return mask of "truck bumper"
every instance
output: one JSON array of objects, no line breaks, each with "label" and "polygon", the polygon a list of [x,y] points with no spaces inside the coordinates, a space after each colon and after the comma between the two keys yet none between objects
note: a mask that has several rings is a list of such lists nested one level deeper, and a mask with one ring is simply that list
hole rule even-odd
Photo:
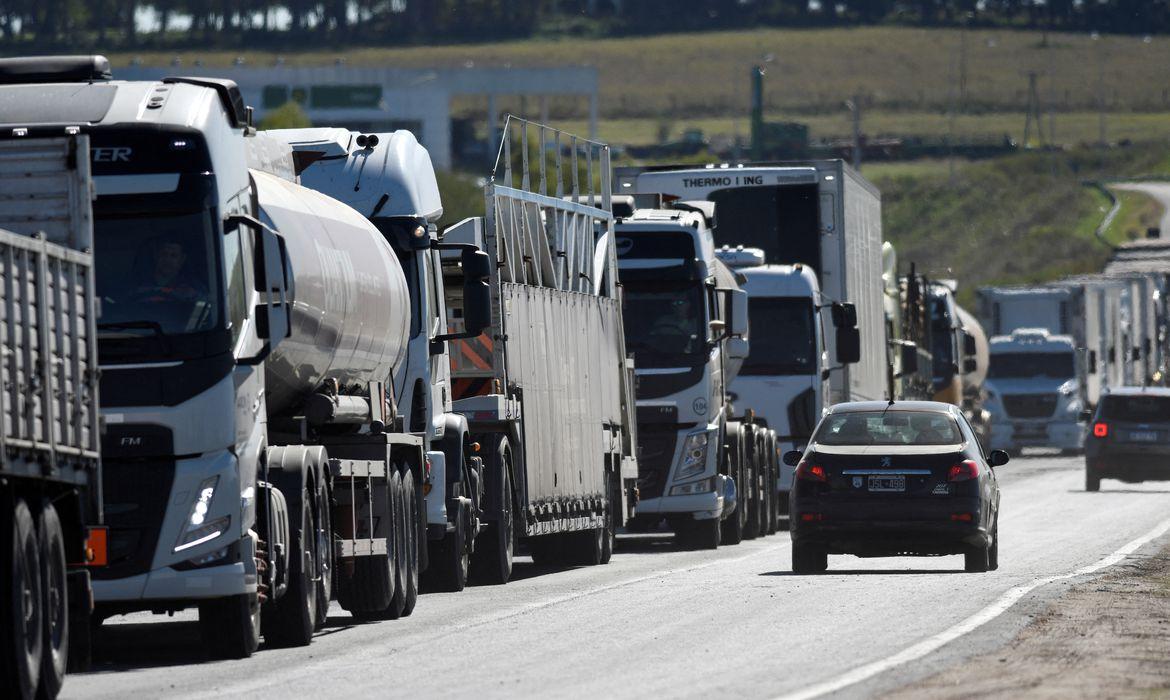
[{"label": "truck bumper", "polygon": [[186,570],[164,567],[139,575],[116,579],[92,581],[94,599],[97,604],[161,601],[195,601],[251,593],[257,591],[257,576],[255,566],[254,542],[250,536],[245,536],[239,543],[240,547],[231,549],[239,552],[239,561]]},{"label": "truck bumper", "polygon": [[729,478],[723,475],[717,475],[716,490],[708,493],[680,496],[664,496],[657,498],[640,500],[636,509],[637,517],[656,516],[664,517],[688,515],[697,520],[705,520],[721,518],[725,516],[725,508],[728,504],[725,496],[727,489],[725,482]]}]

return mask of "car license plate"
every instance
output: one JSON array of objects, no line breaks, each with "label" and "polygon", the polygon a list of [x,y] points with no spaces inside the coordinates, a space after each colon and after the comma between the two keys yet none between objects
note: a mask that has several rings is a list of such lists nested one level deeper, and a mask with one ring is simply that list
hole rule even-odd
[{"label": "car license plate", "polygon": [[1131,441],[1140,442],[1156,442],[1158,439],[1158,433],[1155,431],[1130,431],[1129,436]]},{"label": "car license plate", "polygon": [[888,476],[874,476],[870,475],[868,482],[868,490],[871,492],[904,492],[906,489],[906,479],[904,475]]}]

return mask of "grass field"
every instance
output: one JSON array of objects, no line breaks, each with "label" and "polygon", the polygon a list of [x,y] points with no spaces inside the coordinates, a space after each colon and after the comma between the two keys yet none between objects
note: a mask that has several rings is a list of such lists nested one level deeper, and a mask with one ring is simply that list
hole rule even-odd
[{"label": "grass field", "polygon": [[[676,122],[715,117],[711,130],[723,132],[746,131],[749,66],[762,62],[767,68],[765,106],[771,116],[809,120],[817,134],[842,134],[848,131],[842,102],[858,92],[867,106],[866,130],[873,133],[926,129],[945,133],[947,110],[957,105],[969,117],[959,117],[959,131],[998,134],[1021,131],[1027,98],[1027,71],[1038,71],[1041,99],[1053,102],[1060,113],[1070,112],[1067,136],[1058,112],[1057,137],[1084,141],[1082,123],[1097,106],[1097,70],[1102,71],[1106,108],[1112,112],[1170,112],[1170,91],[1164,67],[1170,64],[1170,36],[1136,37],[1053,34],[1046,41],[1040,32],[869,27],[865,28],[794,30],[770,29],[607,39],[532,40],[485,45],[355,49],[343,52],[283,53],[285,65],[329,65],[342,56],[348,64],[418,67],[593,65],[599,70],[602,117],[607,120],[639,118],[639,124],[606,123],[605,132],[616,140],[652,141],[660,120]],[[228,67],[238,55],[249,65],[274,65],[275,55],[251,52],[187,53],[180,54],[187,66],[197,58],[207,65]],[[1165,136],[1164,116],[1133,115],[1131,119],[1119,118],[1117,135],[1136,137],[1152,126]],[[554,118],[584,117],[584,104],[553,100]],[[169,63],[173,54],[134,54],[148,63]],[[132,55],[113,56],[115,66],[127,64]],[[517,110],[520,102],[503,99],[501,107]],[[959,69],[961,53],[965,53],[965,72]],[[1008,112],[1003,116],[988,117],[988,112]]]},{"label": "grass field", "polygon": [[1113,244],[1118,244],[1144,237],[1148,228],[1159,226],[1163,213],[1163,208],[1157,200],[1141,192],[1111,188],[1120,205],[1119,211],[1103,234],[1107,241]]}]

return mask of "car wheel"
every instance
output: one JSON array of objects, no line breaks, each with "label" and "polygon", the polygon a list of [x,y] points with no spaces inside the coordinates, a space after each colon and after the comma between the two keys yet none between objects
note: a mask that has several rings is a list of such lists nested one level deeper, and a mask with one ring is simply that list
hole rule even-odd
[{"label": "car wheel", "polygon": [[1086,471],[1085,480],[1085,490],[1089,492],[1096,492],[1100,490],[1100,478]]},{"label": "car wheel", "polygon": [[821,573],[827,570],[827,551],[823,546],[794,542],[792,546],[792,569],[795,574],[808,574]]},{"label": "car wheel", "polygon": [[998,547],[999,543],[998,534],[998,526],[997,521],[993,529],[991,546],[988,551],[988,569],[992,571],[999,569],[998,560]]},{"label": "car wheel", "polygon": [[991,547],[988,546],[984,547],[972,547],[964,552],[964,568],[967,573],[981,573],[989,571],[989,558]]}]

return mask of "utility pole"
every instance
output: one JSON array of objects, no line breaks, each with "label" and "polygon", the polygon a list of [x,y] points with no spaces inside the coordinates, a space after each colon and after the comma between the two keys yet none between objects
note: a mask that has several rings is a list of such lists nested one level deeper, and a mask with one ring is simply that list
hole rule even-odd
[{"label": "utility pole", "polygon": [[1034,120],[1040,147],[1047,145],[1045,137],[1037,86],[1038,73],[1034,71],[1028,71],[1028,101],[1026,109],[1026,120],[1023,141],[1024,147],[1028,147],[1030,141],[1031,127]]},{"label": "utility pole", "polygon": [[854,169],[859,169],[862,161],[861,116],[862,107],[861,102],[862,98],[860,94],[855,94],[852,99],[846,101],[845,106],[851,111],[852,123],[852,147],[851,151],[852,159],[852,165]]},{"label": "utility pole", "polygon": [[1104,43],[1099,33],[1093,32],[1092,37],[1097,49],[1097,101],[1099,121],[1099,132],[1098,145],[1104,148],[1107,144],[1106,129],[1104,68],[1105,64]]}]

